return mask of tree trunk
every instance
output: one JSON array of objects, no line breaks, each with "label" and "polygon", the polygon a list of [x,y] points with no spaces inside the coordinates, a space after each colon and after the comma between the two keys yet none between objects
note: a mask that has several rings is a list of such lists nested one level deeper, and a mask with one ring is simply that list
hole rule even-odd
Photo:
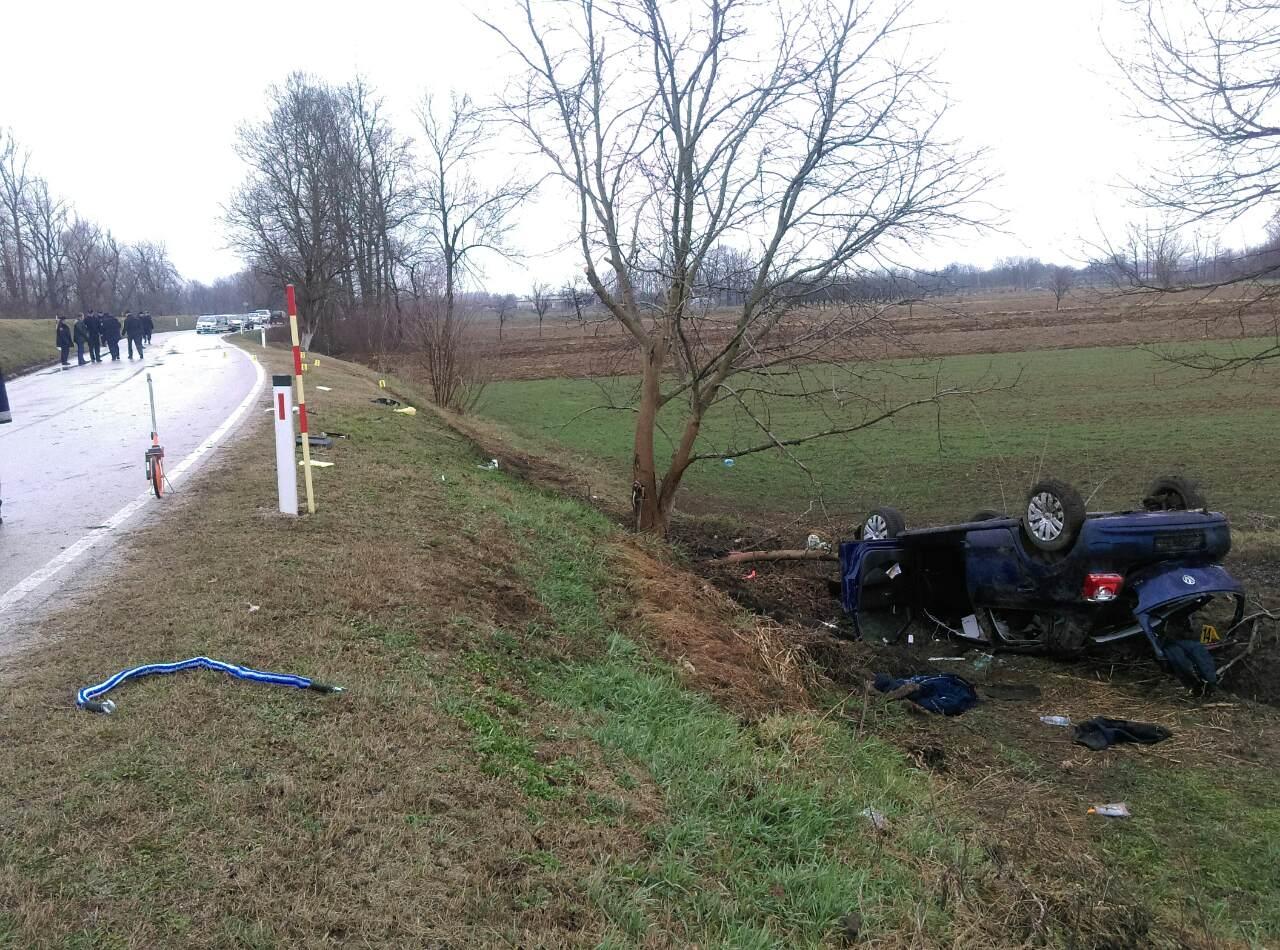
[{"label": "tree trunk", "polygon": [[660,339],[646,343],[643,352],[642,386],[636,421],[634,441],[632,501],[637,530],[665,536],[668,528],[669,511],[662,512],[656,472],[656,463],[654,451],[656,423],[659,406],[661,376],[665,358],[665,341]]}]

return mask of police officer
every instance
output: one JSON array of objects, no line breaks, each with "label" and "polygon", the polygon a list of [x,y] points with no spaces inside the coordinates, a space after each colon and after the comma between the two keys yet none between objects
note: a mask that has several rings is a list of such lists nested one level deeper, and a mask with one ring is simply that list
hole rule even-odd
[{"label": "police officer", "polygon": [[152,335],[154,328],[154,322],[152,316],[149,311],[141,314],[143,333],[143,337],[146,344],[150,347],[152,340]]},{"label": "police officer", "polygon": [[66,324],[64,317],[58,315],[56,329],[56,344],[60,351],[61,355],[61,365],[65,367],[69,366],[69,353],[73,340],[71,330]]},{"label": "police officer", "polygon": [[126,310],[124,322],[124,332],[127,338],[129,357],[132,361],[135,347],[139,358],[143,358],[143,326],[141,317]]},{"label": "police officer", "polygon": [[88,340],[88,332],[85,323],[85,317],[82,312],[75,322],[72,328],[72,335],[77,351],[78,361],[78,365],[85,365],[86,361],[85,356],[85,347]]},{"label": "police officer", "polygon": [[102,329],[99,315],[95,311],[90,311],[84,320],[88,338],[88,343],[91,361],[95,363],[101,362],[101,345]]},{"label": "police officer", "polygon": [[108,312],[103,314],[101,320],[103,335],[111,356],[112,361],[120,360],[119,343],[121,328],[119,320],[113,315]]}]

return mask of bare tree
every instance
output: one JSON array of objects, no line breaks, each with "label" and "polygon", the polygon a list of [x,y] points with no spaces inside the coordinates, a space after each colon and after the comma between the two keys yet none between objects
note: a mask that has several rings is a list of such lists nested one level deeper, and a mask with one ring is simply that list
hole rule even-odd
[{"label": "bare tree", "polygon": [[549,285],[542,282],[535,282],[531,288],[531,302],[538,318],[538,336],[542,337],[544,319],[552,303],[552,297]]},{"label": "bare tree", "polygon": [[498,321],[499,331],[499,339],[502,339],[504,327],[511,314],[516,310],[518,302],[514,294],[499,294],[493,301],[493,308]]},{"label": "bare tree", "polygon": [[[505,111],[576,198],[577,238],[592,291],[635,342],[641,379],[634,411],[633,498],[638,529],[665,533],[678,488],[690,464],[774,449],[796,459],[791,448],[814,439],[856,431],[922,402],[935,402],[950,391],[944,386],[918,400],[868,409],[867,394],[839,405],[864,407],[856,418],[840,418],[816,432],[775,433],[769,411],[772,400],[793,394],[777,378],[789,368],[801,374],[818,358],[851,355],[841,344],[877,325],[878,314],[849,305],[817,317],[808,304],[859,264],[883,261],[932,232],[972,222],[971,201],[985,182],[972,155],[961,154],[936,133],[940,113],[924,63],[910,59],[911,22],[906,2],[812,0],[774,11],[742,0],[573,0],[517,0],[519,27],[489,23],[528,68],[525,80],[506,98]],[[711,291],[703,267],[714,248],[724,243],[750,247],[753,265],[734,318],[722,321],[706,302]],[[756,428],[758,441],[699,452],[699,438],[706,413],[728,402]],[[665,472],[657,470],[658,412],[679,401],[684,407]]]},{"label": "bare tree", "polygon": [[534,188],[513,176],[489,188],[476,179],[474,168],[486,150],[491,137],[485,114],[467,96],[454,94],[442,114],[429,94],[424,98],[418,113],[424,132],[427,155],[424,186],[426,235],[444,269],[444,305],[452,314],[461,281],[475,273],[477,254],[486,251],[508,257],[511,253],[506,240],[513,222],[513,214]]},{"label": "bare tree", "polygon": [[[1140,26],[1142,39],[1136,54],[1115,57],[1128,79],[1138,117],[1163,130],[1181,149],[1173,163],[1150,181],[1134,184],[1140,200],[1163,220],[1170,231],[1213,230],[1247,215],[1274,208],[1280,190],[1280,126],[1276,112],[1280,92],[1280,3],[1273,0],[1188,0],[1169,6],[1159,0],[1125,0]],[[1267,312],[1280,291],[1280,245],[1270,240],[1243,252],[1199,254],[1184,237],[1180,256],[1172,246],[1153,256],[1161,263],[1148,274],[1129,272],[1130,291],[1206,295],[1227,284],[1236,288],[1237,314]],[[1277,327],[1275,345],[1255,356],[1220,359],[1206,353],[1193,361],[1203,369],[1228,369],[1259,360],[1280,358],[1280,331]],[[1176,270],[1169,267],[1174,256],[1194,258],[1179,261]]]},{"label": "bare tree", "polygon": [[1071,268],[1062,266],[1055,266],[1050,269],[1050,286],[1055,298],[1055,312],[1059,309],[1063,298],[1070,290],[1073,284],[1075,275]]}]

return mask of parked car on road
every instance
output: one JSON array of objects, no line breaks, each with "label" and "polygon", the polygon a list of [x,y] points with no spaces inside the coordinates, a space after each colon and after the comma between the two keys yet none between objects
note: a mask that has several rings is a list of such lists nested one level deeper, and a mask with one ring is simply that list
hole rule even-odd
[{"label": "parked car on road", "polygon": [[1225,643],[1243,617],[1244,588],[1220,563],[1230,549],[1230,526],[1224,514],[1209,511],[1195,483],[1172,476],[1153,482],[1140,510],[1088,514],[1077,490],[1051,478],[1033,485],[1019,518],[984,510],[961,524],[908,531],[901,513],[889,507],[875,509],[864,519],[860,539],[840,545],[841,601],[864,636],[898,637],[913,620],[931,621],[955,635],[998,649],[1070,655],[1130,637],[1145,637],[1158,659],[1189,684],[1215,684],[1217,677],[1213,653]]},{"label": "parked car on road", "polygon": [[196,322],[196,330],[197,334],[218,333],[226,332],[228,328],[225,316],[217,315],[201,315]]}]

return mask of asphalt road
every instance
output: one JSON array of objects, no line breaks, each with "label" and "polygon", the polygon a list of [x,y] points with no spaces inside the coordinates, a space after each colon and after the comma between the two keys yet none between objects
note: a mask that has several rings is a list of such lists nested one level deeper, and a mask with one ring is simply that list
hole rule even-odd
[{"label": "asphalt road", "polygon": [[113,539],[143,519],[160,515],[169,499],[150,496],[142,461],[152,430],[146,378],[151,375],[155,391],[158,429],[169,479],[177,484],[245,415],[263,378],[260,366],[239,349],[212,335],[198,336],[191,331],[156,335],[143,360],[128,360],[123,344],[121,361],[38,371],[7,383],[13,421],[0,427],[0,497],[3,501],[0,531],[0,656],[21,644],[13,621],[45,604]]}]

